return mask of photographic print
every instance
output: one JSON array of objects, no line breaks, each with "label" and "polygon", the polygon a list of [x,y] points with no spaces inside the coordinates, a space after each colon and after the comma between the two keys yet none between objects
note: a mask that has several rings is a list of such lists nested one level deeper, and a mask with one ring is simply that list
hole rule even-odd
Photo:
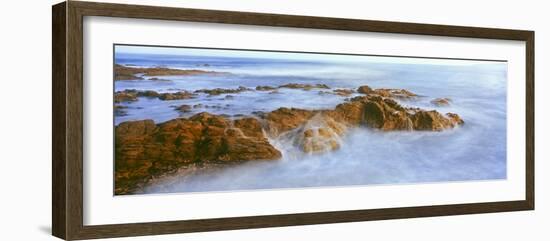
[{"label": "photographic print", "polygon": [[387,56],[224,49],[128,45],[114,44],[113,84],[115,195],[253,190],[292,188],[337,187],[355,185],[389,185],[506,179],[506,136],[507,62],[502,60],[447,59],[407,56]]}]

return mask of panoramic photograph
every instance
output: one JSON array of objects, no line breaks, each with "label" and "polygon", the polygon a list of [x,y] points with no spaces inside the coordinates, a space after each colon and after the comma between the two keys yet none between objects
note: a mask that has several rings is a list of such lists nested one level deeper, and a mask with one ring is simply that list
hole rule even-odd
[{"label": "panoramic photograph", "polygon": [[114,181],[114,195],[235,191],[298,188],[343,187],[355,185],[393,185],[492,180],[507,179],[506,156],[507,62],[496,60],[476,60],[297,52],[127,45],[116,44],[113,49]]}]

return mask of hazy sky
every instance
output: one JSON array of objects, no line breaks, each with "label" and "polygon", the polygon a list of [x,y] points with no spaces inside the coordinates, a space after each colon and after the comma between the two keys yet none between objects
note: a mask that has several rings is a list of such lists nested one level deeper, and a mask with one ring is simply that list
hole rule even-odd
[{"label": "hazy sky", "polygon": [[360,56],[328,54],[296,53],[258,51],[236,50],[208,49],[192,48],[137,46],[115,45],[115,53],[151,54],[179,55],[190,56],[226,57],[254,58],[298,60],[336,61],[357,62],[397,63],[412,64],[424,64],[447,65],[466,65],[489,64],[494,64],[500,62],[486,61],[460,60],[442,59],[413,58],[401,57]]}]

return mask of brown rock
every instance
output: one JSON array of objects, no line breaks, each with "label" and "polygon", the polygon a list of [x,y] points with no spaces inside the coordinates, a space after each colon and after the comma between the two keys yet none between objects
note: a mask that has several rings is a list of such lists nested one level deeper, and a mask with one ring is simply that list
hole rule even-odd
[{"label": "brown rock", "polygon": [[196,90],[195,93],[205,93],[211,95],[216,95],[232,93],[239,93],[244,91],[248,91],[252,90],[243,86],[240,86],[236,89],[225,89],[221,88],[209,89],[204,89]]},{"label": "brown rock", "polygon": [[329,89],[331,88],[325,84],[314,84],[316,85],[307,84],[289,83],[290,84],[286,84],[279,86],[279,88],[283,88],[298,89],[309,90],[314,88]]},{"label": "brown rock", "polygon": [[131,80],[144,79],[141,77],[135,75],[140,74],[144,76],[167,76],[171,75],[178,76],[192,75],[209,74],[226,74],[222,72],[209,71],[190,69],[191,70],[173,69],[161,67],[144,68],[124,66],[119,64],[115,64],[114,69],[115,76],[114,77],[115,80]]},{"label": "brown rock", "polygon": [[189,105],[184,104],[182,105],[181,105],[177,107],[176,106],[176,110],[177,110],[184,113],[189,112],[191,112],[192,107]]},{"label": "brown rock", "polygon": [[115,129],[115,150],[116,154],[115,177],[115,194],[125,194],[139,192],[140,188],[152,178],[167,173],[175,171],[181,167],[195,163],[236,163],[255,160],[275,160],[281,158],[281,153],[271,145],[263,133],[260,122],[254,118],[245,118],[233,122],[220,116],[204,113],[200,113],[187,119],[182,118],[155,125],[152,120],[125,122],[118,125]]},{"label": "brown rock", "polygon": [[292,108],[286,108],[282,107],[265,115],[264,119],[267,121],[267,129],[269,133],[273,136],[277,136],[282,133],[296,128],[300,126],[310,119],[316,112],[307,110]]},{"label": "brown rock", "polygon": [[407,90],[403,89],[375,89],[375,90],[368,94],[374,95],[378,95],[384,97],[398,98],[403,99],[407,99],[419,96]]},{"label": "brown rock", "polygon": [[358,94],[359,93],[366,94],[370,94],[373,90],[369,86],[365,85],[361,86],[357,89]]},{"label": "brown rock", "polygon": [[140,97],[157,97],[161,96],[155,91],[148,90],[144,91],[141,91],[137,92],[137,96]]},{"label": "brown rock", "polygon": [[334,110],[324,112],[336,121],[345,123],[352,126],[365,125],[372,128],[380,129],[385,131],[398,130],[424,130],[439,131],[451,128],[455,126],[464,124],[463,120],[456,114],[450,113],[444,116],[436,111],[428,111],[415,108],[405,108],[398,104],[395,100],[376,95],[371,96],[362,96],[354,98],[349,102],[338,105]]},{"label": "brown rock", "polygon": [[436,98],[431,101],[432,104],[439,107],[448,106],[450,105],[451,99],[449,98]]},{"label": "brown rock", "polygon": [[173,100],[186,99],[190,99],[195,98],[196,95],[190,92],[185,91],[181,91],[179,92],[171,93],[167,93],[159,94],[159,99],[162,100]]},{"label": "brown rock", "polygon": [[339,144],[340,137],[344,134],[346,129],[345,125],[336,122],[326,115],[322,113],[318,113],[304,124],[304,125],[296,130],[296,131],[283,134],[289,136],[294,139],[293,143],[301,148],[305,153],[321,153],[335,150],[340,148],[340,142]]},{"label": "brown rock", "polygon": [[276,88],[278,87],[268,86],[257,86],[255,89],[258,91],[270,91],[278,89]]},{"label": "brown rock", "polygon": [[332,91],[334,92],[334,93],[341,96],[349,96],[353,94],[354,92],[353,90],[349,89],[336,89]]},{"label": "brown rock", "polygon": [[457,114],[453,113],[446,113],[446,115],[450,120],[453,124],[458,125],[463,125],[464,123],[463,119]]},{"label": "brown rock", "polygon": [[147,80],[155,81],[159,81],[168,82],[172,80],[157,78],[159,77],[152,77],[154,78],[150,78]]},{"label": "brown rock", "polygon": [[360,86],[357,90],[358,94],[359,93],[371,95],[377,95],[382,97],[395,98],[402,98],[404,99],[411,98],[419,96],[407,90],[403,89],[388,89],[384,88],[378,89],[373,89],[366,85],[362,86]]},{"label": "brown rock", "polygon": [[136,74],[140,73],[140,68],[127,67],[122,65],[116,64],[115,63],[114,70],[114,79],[117,80],[139,80],[144,78],[136,76]]},{"label": "brown rock", "polygon": [[131,102],[139,100],[137,99],[138,95],[137,91],[133,90],[125,90],[123,91],[119,91],[115,92],[114,97],[114,101],[115,103],[126,102]]}]

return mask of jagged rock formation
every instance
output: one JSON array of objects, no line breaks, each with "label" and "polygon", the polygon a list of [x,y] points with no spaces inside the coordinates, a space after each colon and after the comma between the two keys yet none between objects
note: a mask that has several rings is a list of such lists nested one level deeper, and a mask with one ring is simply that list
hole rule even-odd
[{"label": "jagged rock formation", "polygon": [[121,123],[115,128],[115,149],[116,155],[115,176],[115,194],[121,194],[134,193],[149,180],[155,176],[176,170],[185,165],[199,163],[203,164],[214,163],[235,163],[254,160],[276,160],[281,158],[281,153],[271,145],[262,130],[261,124],[257,119],[248,117],[239,120],[231,121],[219,116],[201,113],[187,119],[183,118],[176,119],[156,125],[152,120],[132,121]]},{"label": "jagged rock formation", "polygon": [[[404,89],[373,89],[367,86],[361,86],[356,92],[363,94],[338,105],[334,109],[310,110],[283,107],[267,113],[257,113],[255,117],[240,117],[236,119],[221,115],[214,115],[203,112],[188,118],[180,118],[157,124],[150,120],[132,121],[120,123],[115,130],[115,150],[116,154],[115,177],[115,194],[138,193],[146,183],[158,176],[191,166],[199,166],[235,164],[247,161],[276,160],[281,158],[281,152],[270,143],[268,137],[274,139],[284,139],[305,153],[317,154],[338,149],[343,145],[342,139],[350,128],[365,127],[385,131],[440,131],[464,124],[463,120],[455,113],[442,114],[434,110],[426,110],[401,106],[394,98],[411,98],[419,96]],[[129,90],[115,93],[115,102],[132,101],[139,96],[156,97],[165,100],[192,98],[197,93],[185,92],[159,94],[153,91],[145,92]],[[198,92],[214,95],[226,93],[235,93],[251,90],[243,87],[236,89],[216,89]],[[194,108],[203,107],[202,103],[194,106],[182,105],[175,107],[179,112],[187,112]],[[325,88],[322,86],[297,86],[281,88]],[[261,87],[260,90],[269,90],[270,88]],[[351,91],[340,91],[347,94]]]}]

